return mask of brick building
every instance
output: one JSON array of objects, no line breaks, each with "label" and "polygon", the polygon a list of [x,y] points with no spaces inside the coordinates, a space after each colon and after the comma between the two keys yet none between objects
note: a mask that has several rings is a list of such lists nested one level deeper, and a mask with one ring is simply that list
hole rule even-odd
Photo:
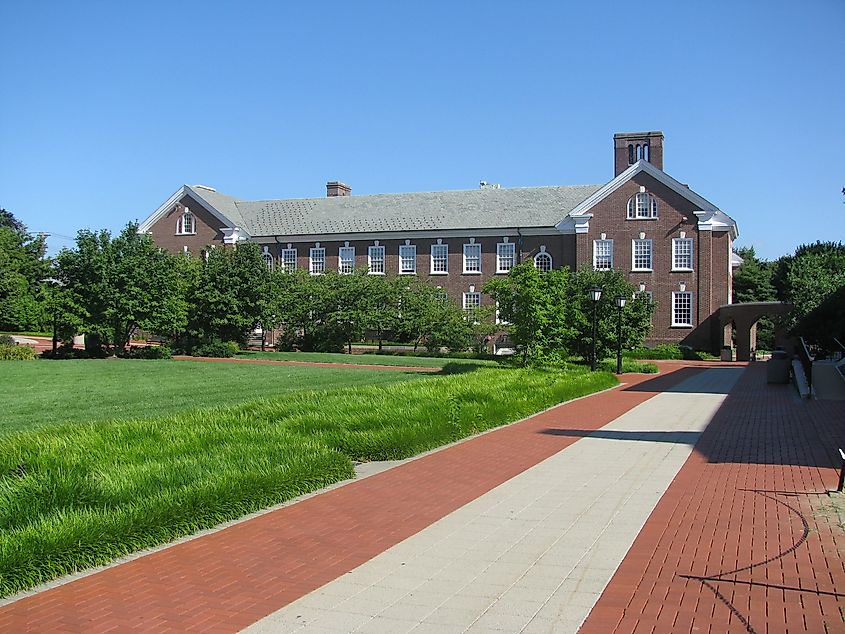
[{"label": "brick building", "polygon": [[365,267],[373,274],[417,276],[445,290],[466,308],[493,301],[479,291],[488,278],[505,274],[517,262],[529,260],[540,268],[568,266],[572,268],[621,269],[641,292],[648,293],[657,304],[649,343],[683,342],[701,349],[720,345],[722,334],[712,318],[720,306],[731,302],[732,242],[737,236],[737,223],[707,200],[663,171],[663,133],[657,132],[614,134],[614,178],[603,185],[503,188],[482,182],[476,190],[353,196],[350,187],[337,181],[328,182],[326,198],[247,201],[224,195],[207,186],[182,186],[140,225],[139,231],[150,233],[157,244],[173,252],[199,253],[208,246],[232,244],[246,240],[261,244],[269,266],[320,272]]}]

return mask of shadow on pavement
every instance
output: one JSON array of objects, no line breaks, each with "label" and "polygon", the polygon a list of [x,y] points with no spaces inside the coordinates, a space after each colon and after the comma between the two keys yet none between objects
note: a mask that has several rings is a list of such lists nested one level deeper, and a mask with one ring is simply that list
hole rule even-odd
[{"label": "shadow on pavement", "polygon": [[[765,363],[756,363],[747,367],[717,411],[695,445],[695,450],[712,463],[759,464],[805,466],[838,470],[843,464],[838,452],[839,447],[845,448],[845,402],[833,401],[808,401],[799,399],[791,385],[773,385],[767,383]],[[635,391],[699,392],[705,377],[698,381],[694,377],[703,370],[690,368],[677,371],[689,374],[688,379],[677,387],[660,390],[662,376],[627,389]],[[709,373],[730,372],[739,370],[732,368],[712,368]],[[710,374],[716,379],[729,377],[728,375]]]},{"label": "shadow on pavement", "polygon": [[549,428],[539,433],[558,436],[593,438],[613,440],[653,442],[683,444],[694,446],[701,435],[701,432],[683,431],[631,431],[602,429],[598,430],[562,429]]},{"label": "shadow on pavement", "polygon": [[624,387],[622,391],[664,393],[685,393],[728,394],[739,376],[746,369],[742,367],[715,367],[711,368],[699,367],[688,367],[650,379],[634,385]]}]

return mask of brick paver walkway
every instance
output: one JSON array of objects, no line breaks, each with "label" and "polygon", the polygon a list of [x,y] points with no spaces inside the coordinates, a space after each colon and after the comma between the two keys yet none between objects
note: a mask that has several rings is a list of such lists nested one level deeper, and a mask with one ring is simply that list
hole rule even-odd
[{"label": "brick paver walkway", "polygon": [[638,632],[776,632],[845,633],[845,533],[821,513],[829,498],[824,494],[837,485],[837,446],[845,446],[845,403],[829,401],[799,402],[793,386],[765,385],[765,364],[752,364],[703,435],[690,458],[662,498],[581,630],[583,634]]}]

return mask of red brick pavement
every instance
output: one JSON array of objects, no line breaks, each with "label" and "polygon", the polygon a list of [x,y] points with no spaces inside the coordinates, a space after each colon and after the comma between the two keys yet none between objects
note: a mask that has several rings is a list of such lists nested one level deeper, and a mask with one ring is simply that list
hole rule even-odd
[{"label": "red brick pavement", "polygon": [[626,375],[625,380],[638,390],[615,389],[559,406],[531,418],[270,513],[0,607],[0,632],[208,631],[233,633],[347,572],[502,483],[575,442],[578,438],[538,433],[548,428],[596,429],[699,370],[671,363],[663,365],[663,376]]},{"label": "red brick pavement", "polygon": [[744,374],[702,436],[695,450],[665,493],[582,628],[581,634],[664,632],[755,632],[822,633],[845,632],[845,533],[817,511],[830,501],[825,492],[836,488],[839,463],[835,447],[845,444],[845,402],[799,401],[792,386],[766,386],[764,364],[753,364]]}]

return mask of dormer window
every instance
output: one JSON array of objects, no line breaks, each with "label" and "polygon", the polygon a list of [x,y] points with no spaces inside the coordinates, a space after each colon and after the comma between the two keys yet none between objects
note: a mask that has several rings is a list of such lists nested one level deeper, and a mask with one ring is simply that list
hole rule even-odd
[{"label": "dormer window", "polygon": [[657,199],[653,194],[646,192],[644,187],[640,187],[642,189],[628,200],[627,209],[627,219],[656,219],[658,216],[658,210]]},{"label": "dormer window", "polygon": [[176,235],[192,235],[196,234],[195,220],[193,214],[186,207],[184,213],[177,219],[176,230]]}]

